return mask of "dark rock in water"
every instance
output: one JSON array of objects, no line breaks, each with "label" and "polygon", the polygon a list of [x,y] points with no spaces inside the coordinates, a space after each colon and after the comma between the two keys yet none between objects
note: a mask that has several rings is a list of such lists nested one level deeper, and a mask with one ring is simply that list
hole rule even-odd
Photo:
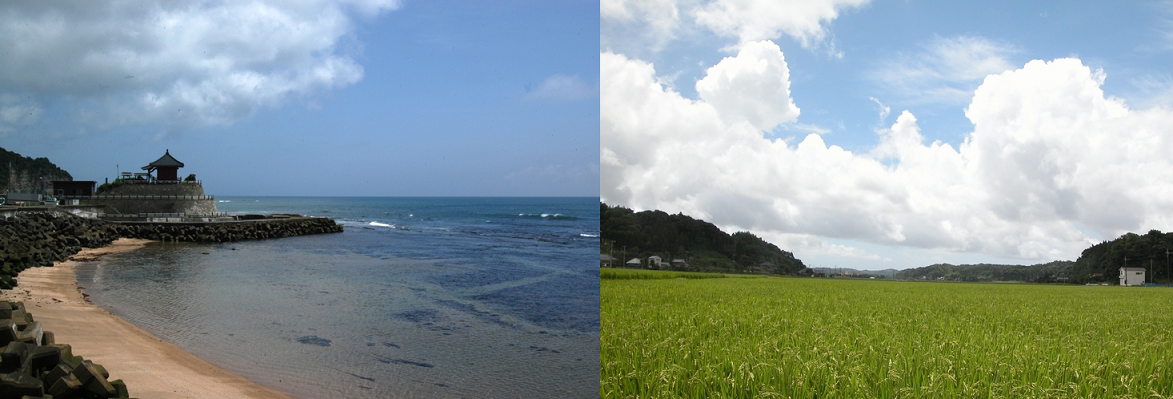
[{"label": "dark rock in water", "polygon": [[311,335],[309,336],[304,336],[297,339],[298,342],[305,344],[315,345],[325,347],[329,347],[332,341],[328,339],[321,338],[315,335]]}]

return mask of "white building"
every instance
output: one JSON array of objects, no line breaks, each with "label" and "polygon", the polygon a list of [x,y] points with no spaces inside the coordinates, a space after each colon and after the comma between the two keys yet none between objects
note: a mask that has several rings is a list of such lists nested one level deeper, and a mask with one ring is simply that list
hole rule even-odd
[{"label": "white building", "polygon": [[1124,267],[1120,269],[1120,286],[1142,285],[1145,281],[1145,275],[1146,269],[1134,267]]},{"label": "white building", "polygon": [[662,259],[657,256],[649,256],[647,259],[647,267],[651,269],[660,269],[661,267]]}]

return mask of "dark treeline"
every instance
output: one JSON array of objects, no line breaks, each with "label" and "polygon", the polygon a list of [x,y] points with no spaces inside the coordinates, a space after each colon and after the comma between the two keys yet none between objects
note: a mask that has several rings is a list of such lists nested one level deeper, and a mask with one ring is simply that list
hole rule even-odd
[{"label": "dark treeline", "polygon": [[1047,263],[1028,266],[1016,265],[981,264],[958,265],[944,264],[936,264],[924,267],[901,270],[896,275],[896,279],[913,280],[963,281],[970,282],[1013,281],[1046,283],[1055,282],[1063,283],[1076,281],[1072,270],[1077,262],[1065,261],[1054,261]]},{"label": "dark treeline", "polygon": [[1172,281],[1170,269],[1170,258],[1173,253],[1173,233],[1163,233],[1157,230],[1151,230],[1146,234],[1127,233],[1118,238],[1095,245],[1084,250],[1075,265],[1075,275],[1094,279],[1097,273],[1110,282],[1118,281],[1120,267],[1141,267],[1147,269],[1146,278],[1149,282],[1167,283]]},{"label": "dark treeline", "polygon": [[734,271],[739,272],[758,271],[760,264],[770,263],[776,266],[774,272],[780,274],[795,274],[806,268],[802,261],[795,258],[792,253],[785,251],[748,232],[739,232],[729,235],[710,223],[681,214],[671,215],[659,210],[636,212],[620,206],[613,207],[601,202],[600,214],[601,240],[604,253],[611,252],[621,263],[636,257],[645,259],[649,256],[659,256],[666,261],[673,259],[686,259],[691,270],[710,271]]}]

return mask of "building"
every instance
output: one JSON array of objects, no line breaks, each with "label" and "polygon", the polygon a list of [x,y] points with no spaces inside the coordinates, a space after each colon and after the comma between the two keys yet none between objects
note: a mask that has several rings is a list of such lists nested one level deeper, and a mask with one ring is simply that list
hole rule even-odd
[{"label": "building", "polygon": [[1126,286],[1141,285],[1145,283],[1145,275],[1146,269],[1134,267],[1124,267],[1120,269],[1120,281],[1119,285]]},{"label": "building", "polygon": [[647,267],[650,269],[661,269],[662,258],[655,256],[649,256],[647,259]]},{"label": "building", "polygon": [[776,272],[776,265],[771,262],[764,262],[759,265],[758,270],[762,273],[767,273],[767,274]]},{"label": "building", "polygon": [[146,166],[142,167],[142,170],[146,170],[148,174],[155,171],[155,176],[154,180],[161,182],[179,182],[178,174],[177,170],[185,165],[170,155],[168,149],[162,157]]},{"label": "building", "polygon": [[[134,173],[134,178],[128,178],[128,173],[123,173],[121,179],[103,192],[91,196],[86,202],[92,204],[101,204],[107,207],[106,214],[118,217],[149,217],[153,214],[162,214],[174,217],[205,217],[217,214],[214,197],[205,194],[201,181],[181,181],[178,177],[178,168],[183,167],[183,163],[175,159],[167,150],[164,155],[143,168],[148,173]],[[149,176],[153,172],[155,177]]]},{"label": "building", "polygon": [[626,262],[626,267],[633,268],[639,268],[642,264],[640,259],[638,258],[633,258]]},{"label": "building", "polygon": [[614,263],[614,258],[611,256],[607,254],[601,254],[600,257],[601,260],[600,265],[602,267],[612,267],[613,261]]},{"label": "building", "polygon": [[88,197],[93,195],[96,181],[68,181],[56,180],[51,182],[54,195],[59,198],[76,197]]}]

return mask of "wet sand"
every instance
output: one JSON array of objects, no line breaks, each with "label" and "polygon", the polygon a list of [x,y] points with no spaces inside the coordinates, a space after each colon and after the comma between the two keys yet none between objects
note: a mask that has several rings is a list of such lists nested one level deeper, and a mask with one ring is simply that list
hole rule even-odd
[{"label": "wet sand", "polygon": [[120,239],[106,247],[83,250],[66,261],[57,263],[52,267],[31,268],[20,273],[17,278],[19,286],[12,290],[4,291],[0,299],[24,302],[27,309],[45,329],[54,333],[56,342],[71,345],[74,353],[105,367],[110,372],[110,380],[121,379],[126,383],[131,396],[139,398],[288,398],[289,396],[270,388],[262,386],[214,365],[114,316],[85,300],[78,288],[74,267],[81,261],[95,260],[103,255],[140,248],[150,241],[138,239]]}]

